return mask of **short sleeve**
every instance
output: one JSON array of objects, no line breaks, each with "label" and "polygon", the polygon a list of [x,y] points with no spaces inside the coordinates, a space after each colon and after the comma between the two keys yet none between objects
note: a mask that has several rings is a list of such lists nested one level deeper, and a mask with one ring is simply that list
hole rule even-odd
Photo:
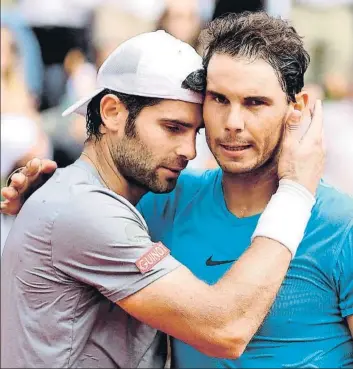
[{"label": "short sleeve", "polygon": [[135,264],[138,259],[151,249],[153,245],[143,221],[135,208],[125,200],[117,198],[112,195],[103,191],[97,190],[75,196],[73,200],[69,202],[69,206],[59,212],[53,225],[52,236],[52,259],[54,268],[70,278],[73,282],[77,281],[94,287],[114,303],[140,290],[159,278],[173,270],[180,265],[172,256],[167,255],[146,273],[142,274]]},{"label": "short sleeve", "polygon": [[335,270],[335,279],[338,291],[339,297],[339,304],[341,311],[342,316],[346,317],[353,314],[353,220],[344,235],[343,242],[339,256],[337,262]]}]

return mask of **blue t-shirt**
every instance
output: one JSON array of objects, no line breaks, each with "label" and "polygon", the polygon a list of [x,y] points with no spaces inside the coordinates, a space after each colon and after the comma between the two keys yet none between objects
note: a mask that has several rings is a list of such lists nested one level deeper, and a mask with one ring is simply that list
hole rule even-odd
[{"label": "blue t-shirt", "polygon": [[[317,201],[298,252],[292,261],[287,275],[269,314],[239,360],[230,360],[210,358],[177,339],[172,340],[174,366],[182,368],[208,367],[261,368],[274,367],[288,368],[353,367],[353,341],[345,317],[353,314],[353,199],[322,182],[317,193]],[[239,219],[227,210],[222,188],[222,171],[218,169],[199,173],[186,172],[179,179],[176,189],[171,194],[159,195],[148,194],[140,202],[138,206],[147,222],[152,239],[156,241],[161,241],[171,249],[173,256],[185,265],[199,278],[210,284],[217,282],[230,267],[233,261],[238,259],[250,245],[250,239],[260,215]]]}]

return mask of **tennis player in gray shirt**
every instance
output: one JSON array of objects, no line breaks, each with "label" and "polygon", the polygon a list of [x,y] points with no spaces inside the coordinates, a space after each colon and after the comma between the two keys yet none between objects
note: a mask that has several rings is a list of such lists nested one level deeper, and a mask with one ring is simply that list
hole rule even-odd
[{"label": "tennis player in gray shirt", "polygon": [[[228,358],[239,357],[267,314],[303,235],[313,204],[323,162],[320,104],[317,109],[307,134],[300,140],[296,129],[300,116],[289,110],[278,175],[283,181],[261,217],[250,248],[230,269],[220,281],[211,286],[199,280],[169,254],[169,250],[161,243],[151,241],[145,221],[134,206],[146,192],[165,193],[173,190],[180,172],[195,155],[195,137],[202,124],[202,93],[205,81],[201,59],[192,48],[162,31],[140,35],[125,42],[108,57],[98,72],[96,90],[67,110],[65,114],[75,112],[86,116],[88,136],[82,155],[72,166],[59,170],[25,202],[8,237],[2,258],[1,313],[1,367],[150,368],[164,367],[166,357],[166,340],[163,332],[175,336],[209,355]],[[279,221],[282,227],[274,227]]]}]

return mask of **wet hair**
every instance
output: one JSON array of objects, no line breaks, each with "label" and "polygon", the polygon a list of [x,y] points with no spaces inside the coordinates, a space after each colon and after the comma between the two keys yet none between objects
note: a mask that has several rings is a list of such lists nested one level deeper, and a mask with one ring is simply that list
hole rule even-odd
[{"label": "wet hair", "polygon": [[[100,113],[100,104],[101,100],[105,95],[110,94],[117,96],[127,109],[128,115],[124,133],[129,137],[133,137],[135,134],[135,123],[136,119],[142,110],[146,107],[153,106],[158,104],[164,99],[125,94],[109,89],[105,89],[93,98],[88,105],[86,117],[86,127],[88,138],[88,140],[94,139],[97,140],[101,139],[102,135],[100,131],[100,127],[103,122]],[[201,69],[189,74],[182,84],[182,88],[188,89],[200,93],[204,93],[206,82],[205,70]]]},{"label": "wet hair", "polygon": [[264,12],[245,12],[241,13],[230,13],[211,22],[207,28],[201,34],[200,39],[204,47],[203,64],[206,72],[211,58],[215,53],[222,54],[226,54],[233,57],[244,57],[252,60],[261,59],[267,62],[271,65],[275,72],[283,90],[287,96],[287,100],[295,102],[295,95],[300,92],[304,85],[304,74],[310,62],[310,56],[304,48],[302,39],[291,25],[285,20],[271,16]]}]

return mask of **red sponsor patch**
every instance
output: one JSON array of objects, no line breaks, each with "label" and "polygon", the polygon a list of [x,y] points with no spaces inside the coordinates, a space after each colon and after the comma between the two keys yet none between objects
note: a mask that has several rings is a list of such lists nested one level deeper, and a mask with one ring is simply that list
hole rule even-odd
[{"label": "red sponsor patch", "polygon": [[156,243],[154,243],[152,248],[140,257],[135,263],[137,267],[140,271],[143,274],[149,271],[159,262],[168,255],[170,254],[170,250],[166,247],[160,242]]}]

